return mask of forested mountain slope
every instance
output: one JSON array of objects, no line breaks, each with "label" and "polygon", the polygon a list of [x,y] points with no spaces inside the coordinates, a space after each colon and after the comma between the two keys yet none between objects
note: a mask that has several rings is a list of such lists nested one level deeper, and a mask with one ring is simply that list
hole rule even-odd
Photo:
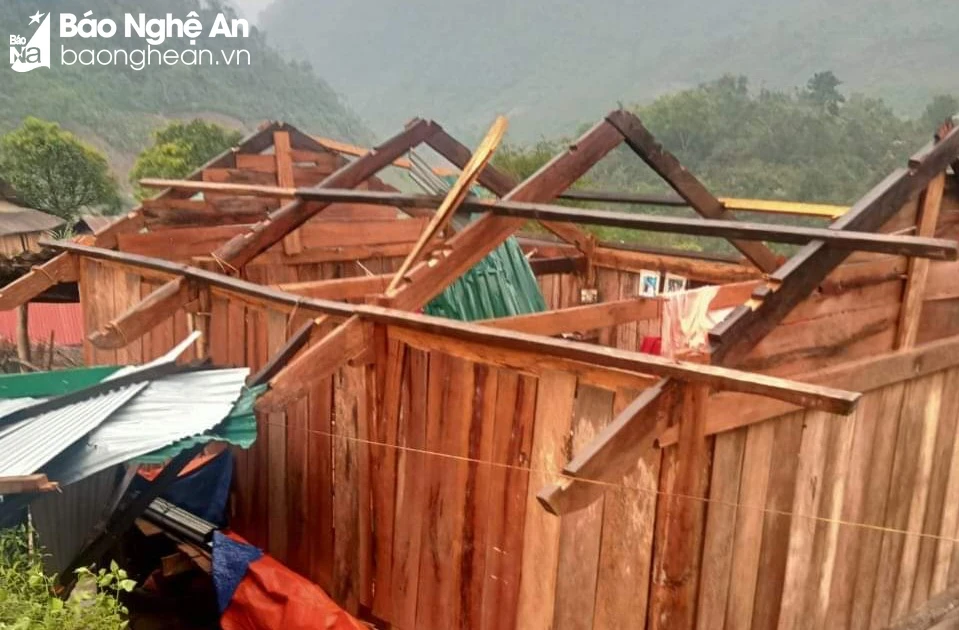
[{"label": "forested mountain slope", "polygon": [[432,116],[459,132],[477,133],[499,111],[511,115],[511,136],[529,140],[544,135],[572,133],[578,124],[596,119],[618,103],[647,102],[660,95],[729,74],[749,76],[756,87],[780,88],[801,85],[817,71],[831,70],[844,81],[843,90],[881,97],[903,114],[916,115],[933,94],[959,91],[959,82],[950,62],[955,56],[956,29],[945,16],[955,13],[953,0],[898,2],[889,0],[675,0],[671,2],[515,0],[486,0],[480,4],[434,0],[368,0],[359,5],[349,0],[275,0],[259,19],[271,42],[301,59],[307,59],[380,133],[391,131],[413,115]]},{"label": "forested mountain slope", "polygon": [[[264,119],[285,120],[315,133],[358,142],[370,141],[370,133],[327,84],[307,64],[287,62],[267,44],[261,34],[254,31],[248,39],[231,40],[230,46],[250,51],[250,66],[174,67],[149,67],[140,71],[117,67],[64,67],[59,64],[61,43],[75,49],[144,46],[143,40],[126,40],[119,36],[106,40],[59,40],[56,22],[60,10],[79,14],[76,3],[58,0],[39,6],[30,3],[10,2],[0,3],[0,33],[32,33],[28,16],[39,10],[52,12],[53,66],[18,75],[4,62],[0,68],[0,133],[15,127],[27,114],[56,122],[104,150],[122,181],[136,153],[148,143],[150,132],[169,119],[201,117],[236,129],[251,129]],[[95,18],[113,17],[122,28],[122,11],[147,12],[149,17],[159,17],[167,12],[184,19],[191,10],[198,10],[207,31],[213,23],[212,13],[218,10],[205,1],[201,10],[197,0],[155,0],[144,6],[107,0],[89,0],[82,8],[92,10]],[[183,47],[183,41],[167,40],[160,48]]]}]

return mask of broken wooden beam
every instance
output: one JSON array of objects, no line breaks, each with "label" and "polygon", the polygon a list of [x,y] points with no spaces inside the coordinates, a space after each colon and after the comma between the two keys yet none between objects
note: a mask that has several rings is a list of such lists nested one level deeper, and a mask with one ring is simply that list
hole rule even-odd
[{"label": "broken wooden beam", "polygon": [[75,282],[78,278],[78,266],[76,257],[69,254],[61,254],[44,263],[34,267],[28,272],[0,290],[0,310],[9,310],[19,306],[25,304],[60,283]]},{"label": "broken wooden beam", "polygon": [[646,390],[601,430],[585,449],[577,453],[562,470],[564,477],[557,483],[548,485],[537,493],[537,499],[547,511],[557,516],[570,513],[586,507],[604,493],[610,483],[617,484],[625,473],[636,465],[636,454],[650,449],[666,429],[675,394],[679,387],[675,381],[664,381]]},{"label": "broken wooden beam", "polygon": [[[691,173],[669,152],[664,149],[636,116],[630,112],[620,109],[609,114],[605,119],[618,129],[634,152],[666,181],[693,209],[706,218],[715,219],[731,218],[731,214],[724,208],[722,203]],[[770,272],[778,266],[779,257],[767,247],[761,243],[731,239],[731,243],[759,268],[763,271]]]},{"label": "broken wooden beam", "polygon": [[121,348],[138,339],[168,318],[175,311],[196,298],[196,291],[185,278],[178,278],[162,286],[118,317],[108,323],[101,329],[90,334],[87,339],[100,349],[114,349]]},{"label": "broken wooden beam", "polygon": [[393,276],[389,274],[363,276],[278,284],[270,286],[282,291],[299,294],[313,298],[340,300],[353,299],[381,293],[385,290]]}]

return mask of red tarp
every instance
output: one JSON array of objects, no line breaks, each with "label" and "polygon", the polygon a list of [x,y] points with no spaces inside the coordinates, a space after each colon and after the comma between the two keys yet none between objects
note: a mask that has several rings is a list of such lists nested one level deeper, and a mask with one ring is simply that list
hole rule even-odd
[{"label": "red tarp", "polygon": [[[359,622],[342,609],[318,586],[283,565],[265,553],[260,559],[250,563],[245,576],[235,591],[229,605],[221,618],[221,627],[225,630],[368,630],[367,626]],[[240,536],[230,533],[230,537],[240,542],[247,543]]]}]

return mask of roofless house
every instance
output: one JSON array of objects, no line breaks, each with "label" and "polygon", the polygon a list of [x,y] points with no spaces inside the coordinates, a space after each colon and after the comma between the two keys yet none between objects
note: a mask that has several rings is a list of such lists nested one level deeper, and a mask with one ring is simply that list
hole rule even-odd
[{"label": "roofless house", "polygon": [[[773,208],[839,217],[820,228],[744,223],[658,144],[633,114],[615,110],[523,183],[486,165],[478,181],[499,199],[465,199],[474,220],[448,224],[395,284],[393,274],[411,252],[442,198],[398,193],[373,177],[413,148],[425,143],[462,170],[472,154],[434,122],[419,119],[367,154],[349,161],[287,125],[270,124],[184,181],[165,181],[163,193],[85,241],[49,243],[63,253],[1,291],[0,308],[13,308],[59,282],[79,282],[90,363],[129,363],[152,358],[194,329],[204,331],[203,353],[219,366],[249,366],[270,389],[258,402],[259,437],[252,451],[237,453],[232,522],[237,531],[328,591],[342,606],[387,628],[706,628],[881,627],[959,581],[959,292],[955,286],[959,131],[948,129],[846,211],[785,204]],[[419,310],[531,220],[539,221],[560,240],[522,241],[548,310],[471,323],[423,315]],[[667,182],[679,197],[641,201],[689,205],[703,218],[692,220],[549,205],[599,160],[623,142]],[[728,238],[743,256],[741,261],[622,249],[599,242],[579,225],[597,224]],[[640,278],[648,271],[676,273],[705,289],[640,297]],[[763,241],[801,244],[788,260],[776,255]],[[576,192],[577,199],[638,201],[620,194]],[[658,336],[663,355],[639,352]]]}]

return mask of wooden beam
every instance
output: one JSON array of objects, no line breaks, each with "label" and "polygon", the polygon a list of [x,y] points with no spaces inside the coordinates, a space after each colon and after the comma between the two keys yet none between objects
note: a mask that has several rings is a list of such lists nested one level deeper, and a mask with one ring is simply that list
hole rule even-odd
[{"label": "wooden beam", "polygon": [[[273,198],[292,197],[296,196],[297,188],[290,186],[286,187],[271,185],[182,180],[155,178],[144,178],[138,181],[141,187],[167,189],[195,193],[212,193]],[[154,200],[151,206],[156,206],[158,200]]]},{"label": "wooden beam", "polygon": [[45,474],[34,474],[33,475],[6,477],[0,477],[0,495],[4,495],[55,491],[59,488],[59,484],[55,482],[50,482]]},{"label": "wooden beam", "polygon": [[[290,135],[288,131],[275,131],[274,136],[274,151],[276,179],[277,185],[281,187],[295,187]],[[288,255],[300,253],[303,248],[299,231],[293,230],[283,237],[283,251]],[[283,204],[295,201],[295,196],[290,196],[281,200]]]},{"label": "wooden beam", "polygon": [[426,247],[440,232],[446,225],[470,191],[475,181],[491,158],[506,132],[507,122],[505,117],[499,116],[467,163],[443,200],[424,231],[398,269],[387,287],[386,294],[392,296],[410,268],[419,260]]},{"label": "wooden beam", "polygon": [[[816,217],[834,219],[848,211],[848,206],[760,199],[749,199],[725,197],[717,198],[725,209],[747,212]],[[672,207],[689,207],[689,202],[677,195],[638,194],[577,189],[568,191],[560,196],[560,199],[575,201],[591,201],[619,204],[665,206]]]},{"label": "wooden beam", "polygon": [[[817,384],[827,384],[833,387],[862,392],[873,391],[893,384],[907,381],[959,366],[959,337],[952,337],[917,346],[909,350],[897,351],[845,363],[814,372],[795,376],[795,380]],[[759,399],[753,396],[730,393],[718,393],[711,398],[707,424],[707,436],[748,426],[800,410],[798,406],[769,399]],[[674,426],[664,432],[657,442],[662,448],[676,443],[677,434]]]},{"label": "wooden beam", "polygon": [[100,330],[88,335],[89,342],[101,349],[114,349],[121,348],[138,339],[168,318],[177,310],[197,297],[195,289],[186,278],[181,277],[171,281],[157,289],[141,301],[107,324]]},{"label": "wooden beam", "polygon": [[528,259],[531,269],[535,276],[557,274],[566,274],[581,273],[585,271],[587,262],[585,256],[579,255],[577,256],[563,256],[536,258],[535,257]]},{"label": "wooden beam", "polygon": [[[323,209],[325,205],[307,206],[299,199],[270,214],[268,219],[255,225],[248,233],[234,237],[215,252],[216,257],[235,267],[239,268],[276,243],[293,230],[297,228]],[[354,161],[344,166],[318,184],[317,188],[352,188],[362,183],[390,164],[393,160],[421,142],[435,131],[435,126],[430,122],[418,119],[409,124],[403,131]]]},{"label": "wooden beam", "polygon": [[[754,294],[755,303],[738,309],[710,334],[714,346],[713,357],[716,362],[735,365],[801,301],[815,290],[828,274],[848,256],[848,251],[830,247],[821,241],[814,241],[807,245],[770,276],[770,282],[758,288]],[[934,177],[943,172],[959,151],[959,127],[936,145],[914,168],[896,170],[875,187],[830,227],[837,230],[875,231],[899,211],[913,194],[926,187]]]},{"label": "wooden beam", "polygon": [[[447,249],[437,264],[429,265],[422,263],[409,272],[410,281],[393,300],[392,305],[400,309],[411,310],[419,308],[489,253],[522,226],[523,220],[495,216],[487,213],[447,241]],[[504,199],[514,201],[548,201],[560,194],[621,142],[622,138],[614,128],[604,121],[593,127],[563,153],[557,156],[508,194]]]},{"label": "wooden beam", "polygon": [[340,300],[365,297],[370,295],[382,293],[386,288],[393,274],[375,275],[281,284],[271,285],[278,290],[307,296],[313,298]]},{"label": "wooden beam", "polygon": [[[929,261],[922,259],[909,260],[909,267],[904,295],[901,307],[895,348],[899,349],[912,347],[915,343],[918,333],[919,324],[929,270]],[[919,212],[918,237],[935,235],[945,184],[945,173],[941,173],[930,182],[923,195]]]},{"label": "wooden beam", "polygon": [[[426,140],[427,144],[455,165],[462,171],[470,159],[470,153],[468,149],[444,131],[435,134]],[[582,252],[588,253],[592,247],[592,237],[574,224],[553,222],[542,223],[543,227],[557,235],[566,242],[573,244]],[[481,171],[479,175],[479,182],[499,197],[506,197],[519,183],[512,177],[487,164]]]},{"label": "wooden beam", "polygon": [[355,359],[366,351],[372,335],[371,327],[358,316],[354,316],[344,322],[314,345],[292,360],[270,380],[270,389],[257,400],[256,409],[263,413],[281,411],[290,403],[302,396],[318,382],[329,377],[349,361]]},{"label": "wooden beam", "polygon": [[247,378],[247,386],[253,387],[266,384],[284,368],[297,353],[309,343],[310,338],[317,321],[312,319],[304,323],[268,361],[258,372]]},{"label": "wooden beam", "polygon": [[[635,115],[630,112],[620,109],[607,116],[607,120],[622,133],[628,145],[682,197],[702,216],[712,219],[722,219],[731,218],[731,214],[727,212],[720,201],[691,173],[670,153],[663,148]],[[779,257],[763,244],[738,240],[731,240],[732,244],[763,271],[770,272],[777,267]]]},{"label": "wooden beam", "polygon": [[60,283],[76,282],[78,275],[78,267],[76,257],[69,254],[61,254],[40,265],[33,267],[30,271],[0,290],[0,310],[10,310],[28,302]]},{"label": "wooden beam", "polygon": [[648,388],[628,406],[609,424],[601,430],[585,449],[578,453],[563,469],[564,478],[558,483],[548,485],[538,492],[537,498],[546,510],[555,515],[567,514],[589,506],[606,491],[608,483],[618,483],[625,473],[636,464],[636,455],[649,449],[666,429],[669,419],[669,414],[673,409],[676,392],[680,389],[675,381],[665,381]]},{"label": "wooden beam", "polygon": [[549,336],[554,336],[563,333],[589,331],[635,321],[658,318],[661,314],[662,300],[658,298],[639,297],[631,299],[580,306],[550,311],[495,319],[484,320],[477,323],[495,328]]},{"label": "wooden beam", "polygon": [[181,276],[175,282],[190,279],[221,287],[238,294],[244,294],[265,302],[275,302],[334,316],[345,317],[358,316],[369,322],[440,335],[488,346],[540,353],[564,359],[600,365],[616,369],[706,383],[713,387],[783,399],[806,407],[847,414],[853,410],[859,394],[807,385],[769,376],[746,373],[719,367],[675,361],[652,355],[511,331],[498,330],[485,326],[364,304],[351,304],[296,296],[245,281],[181,264],[79,245],[74,243],[44,241],[45,245],[85,256],[175,273]]}]

